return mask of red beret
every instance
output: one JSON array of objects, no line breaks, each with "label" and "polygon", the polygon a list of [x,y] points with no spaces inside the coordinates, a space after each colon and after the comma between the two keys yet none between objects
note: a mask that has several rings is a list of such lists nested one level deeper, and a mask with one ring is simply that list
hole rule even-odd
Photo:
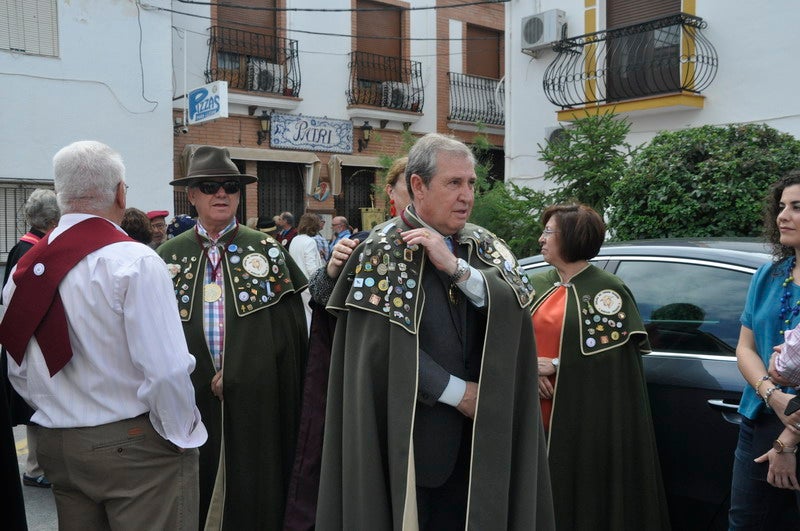
[{"label": "red beret", "polygon": [[151,220],[156,219],[154,218],[162,217],[166,218],[167,214],[168,216],[168,211],[162,210],[156,210],[152,211],[148,211],[146,215]]}]

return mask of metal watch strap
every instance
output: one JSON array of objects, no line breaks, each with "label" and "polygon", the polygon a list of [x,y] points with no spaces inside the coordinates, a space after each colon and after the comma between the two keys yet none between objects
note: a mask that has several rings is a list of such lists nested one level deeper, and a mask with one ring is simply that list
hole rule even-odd
[{"label": "metal watch strap", "polygon": [[457,268],[453,275],[451,275],[450,279],[451,283],[457,283],[466,273],[469,269],[469,265],[463,258],[458,258],[457,263]]}]

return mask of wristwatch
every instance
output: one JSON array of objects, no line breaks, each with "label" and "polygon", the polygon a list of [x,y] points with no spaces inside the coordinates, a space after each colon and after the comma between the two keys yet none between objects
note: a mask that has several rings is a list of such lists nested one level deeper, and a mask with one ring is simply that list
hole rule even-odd
[{"label": "wristwatch", "polygon": [[456,270],[450,278],[451,283],[458,283],[461,279],[466,273],[469,269],[469,264],[462,258],[458,258],[457,262],[457,266]]},{"label": "wristwatch", "polygon": [[792,447],[787,446],[778,439],[773,442],[773,448],[776,453],[797,453],[797,446],[790,446]]},{"label": "wristwatch", "polygon": [[560,361],[559,358],[554,358],[550,360],[554,368],[558,369]]}]

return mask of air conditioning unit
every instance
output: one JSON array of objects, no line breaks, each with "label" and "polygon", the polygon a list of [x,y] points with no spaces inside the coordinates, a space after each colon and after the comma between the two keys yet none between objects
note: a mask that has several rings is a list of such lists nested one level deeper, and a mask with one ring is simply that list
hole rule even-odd
[{"label": "air conditioning unit", "polygon": [[248,60],[248,74],[247,89],[255,91],[277,93],[282,93],[284,86],[284,73],[281,65],[269,62],[263,58],[250,57]]},{"label": "air conditioning unit", "polygon": [[381,106],[383,107],[414,111],[419,111],[420,102],[419,91],[413,89],[409,84],[399,82],[390,81],[381,83]]},{"label": "air conditioning unit", "polygon": [[567,27],[566,18],[566,13],[562,10],[555,9],[546,11],[536,15],[525,17],[522,20],[522,51],[531,55],[535,55],[538,51],[550,48],[552,44],[566,37],[566,31]]}]

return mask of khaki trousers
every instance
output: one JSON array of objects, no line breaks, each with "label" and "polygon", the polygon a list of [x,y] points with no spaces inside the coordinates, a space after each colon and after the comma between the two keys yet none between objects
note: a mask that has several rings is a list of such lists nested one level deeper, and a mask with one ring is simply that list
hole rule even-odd
[{"label": "khaki trousers", "polygon": [[95,427],[54,429],[39,428],[38,458],[47,478],[51,481],[55,499],[60,531],[124,530],[197,530],[199,517],[198,450],[193,448],[182,452],[171,442],[163,438],[155,432],[146,414],[135,418]]}]

